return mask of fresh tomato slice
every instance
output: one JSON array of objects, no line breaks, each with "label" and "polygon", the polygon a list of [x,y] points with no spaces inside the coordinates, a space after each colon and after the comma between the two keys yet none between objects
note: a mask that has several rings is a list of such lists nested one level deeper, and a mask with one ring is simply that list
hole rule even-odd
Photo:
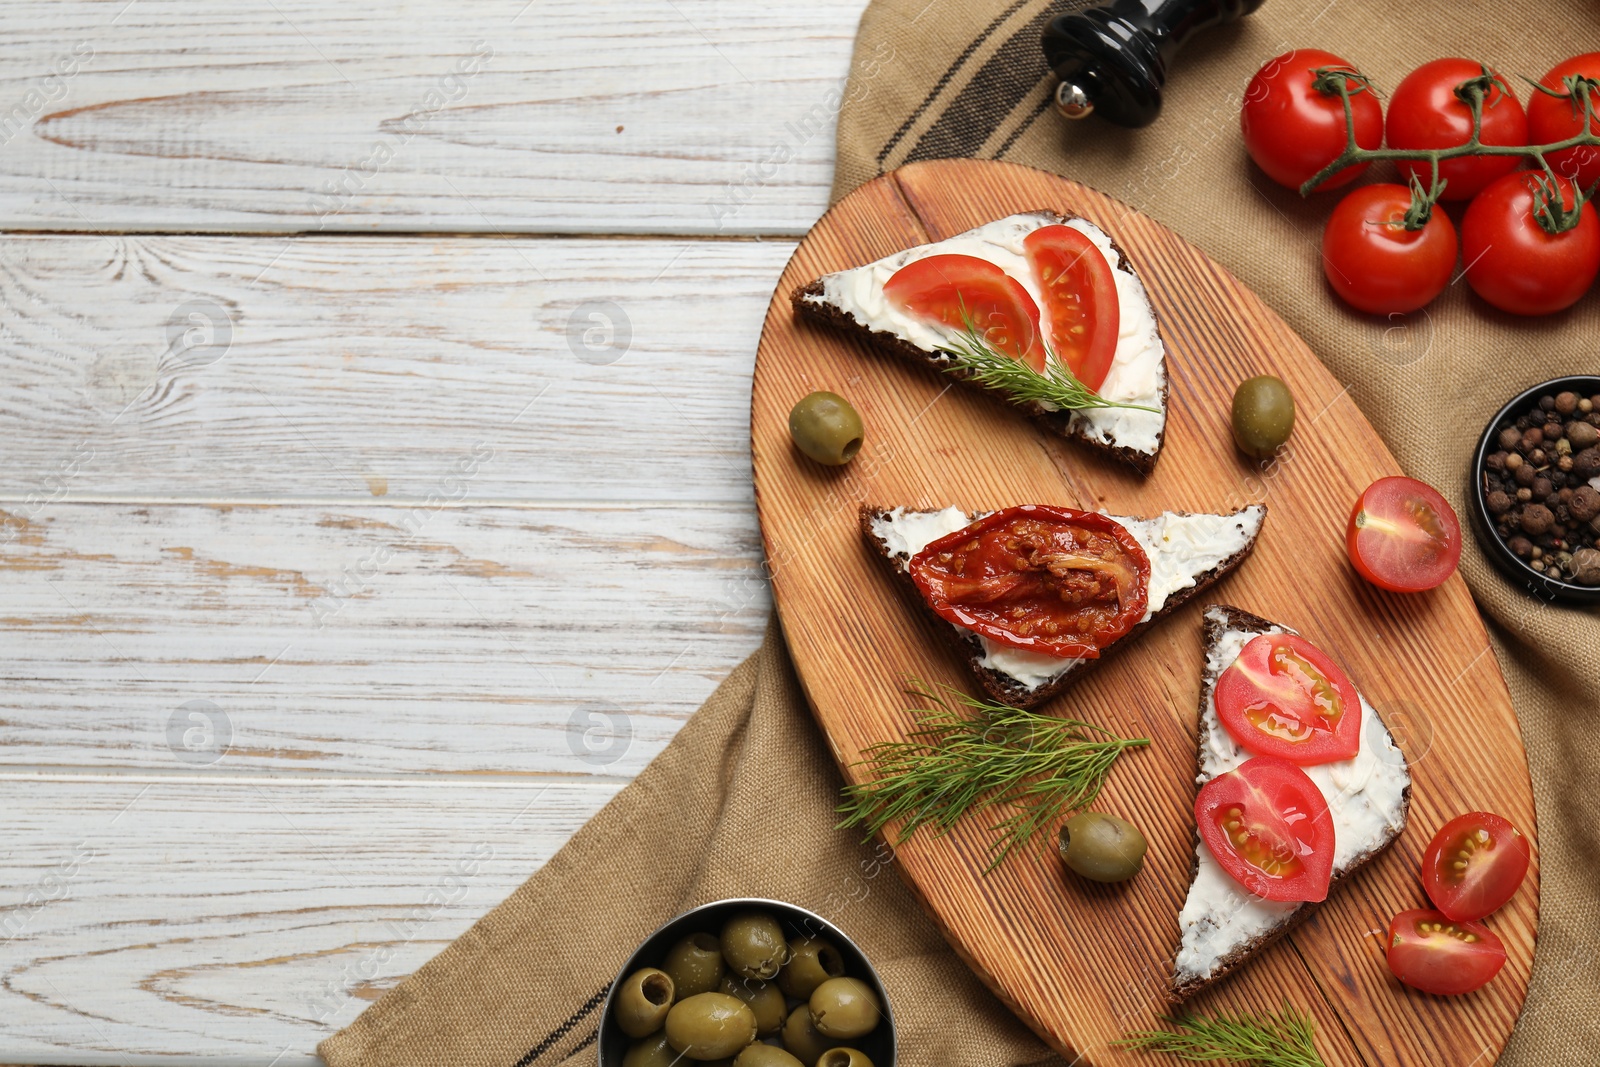
[{"label": "fresh tomato slice", "polygon": [[1293,634],[1277,633],[1255,636],[1219,678],[1213,695],[1218,716],[1236,742],[1252,754],[1279,757],[1303,766],[1353,759],[1360,751],[1361,711],[1359,694],[1341,668],[1311,642]]},{"label": "fresh tomato slice", "polygon": [[1430,994],[1451,996],[1465,994],[1482,987],[1498,973],[1506,961],[1506,952],[1501,940],[1480,923],[1453,920],[1440,912],[1423,909],[1403,912],[1396,916],[1389,927],[1386,954],[1390,969],[1401,982]]},{"label": "fresh tomato slice", "polygon": [[1394,592],[1419,592],[1440,586],[1456,569],[1462,549],[1459,519],[1450,504],[1432,487],[1413,479],[1396,476],[1375,480],[1359,498],[1353,510],[1347,532],[1347,549],[1352,563],[1364,579],[1380,587]]},{"label": "fresh tomato slice", "polygon": [[916,260],[898,270],[886,283],[883,292],[892,305],[908,314],[959,332],[970,328],[997,351],[1013,356],[1042,372],[1045,368],[1045,348],[1040,327],[1040,310],[1024,287],[995,264],[979,257],[942,253]]},{"label": "fresh tomato slice", "polygon": [[1194,809],[1200,835],[1225,871],[1254,896],[1273,901],[1321,901],[1327,897],[1335,848],[1335,831],[1325,798],[1304,771],[1293,763],[1270,756],[1257,756],[1234,770],[1215,777],[1200,789]]},{"label": "fresh tomato slice", "polygon": [[1512,898],[1525,877],[1530,861],[1530,848],[1526,837],[1509,821],[1494,813],[1472,812],[1454,818],[1439,830],[1425,852],[1422,867],[1424,888],[1438,910],[1454,921],[1478,920],[1499,909]]},{"label": "fresh tomato slice", "polygon": [[1102,252],[1085,233],[1068,225],[1055,225],[1038,228],[1024,239],[1024,249],[1043,297],[1051,349],[1080,382],[1089,389],[1097,392],[1105,380],[1115,356],[1120,330],[1120,307],[1113,269]]},{"label": "fresh tomato slice", "polygon": [[1150,564],[1142,547],[1125,528],[1105,515],[1046,505],[1022,505],[1001,510],[927,545],[908,564],[911,576],[932,609],[945,619],[1007,646],[1059,657],[1098,658],[1101,650],[1136,625],[1146,614]]}]

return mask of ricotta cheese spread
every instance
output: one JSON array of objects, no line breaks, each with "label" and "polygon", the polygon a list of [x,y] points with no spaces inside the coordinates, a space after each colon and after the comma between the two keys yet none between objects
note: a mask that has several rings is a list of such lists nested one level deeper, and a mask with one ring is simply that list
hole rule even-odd
[{"label": "ricotta cheese spread", "polygon": [[[1405,793],[1410,781],[1406,760],[1373,707],[1361,697],[1361,750],[1354,759],[1303,768],[1327,801],[1335,830],[1334,878],[1339,876],[1403,829],[1406,811]],[[1305,904],[1301,902],[1275,902],[1256,898],[1225,872],[1204,841],[1197,841],[1198,869],[1179,919],[1182,938],[1175,966],[1174,984],[1211,977],[1231,954],[1275,930]],[[1258,632],[1227,628],[1210,651],[1204,668],[1199,785],[1235,768],[1252,757],[1234,742],[1217,715],[1214,702],[1216,682]],[[1214,607],[1206,617],[1226,625],[1227,613]],[[1267,633],[1294,632],[1275,625]]]},{"label": "ricotta cheese spread", "polygon": [[1062,220],[1051,212],[1038,212],[1009,216],[940,242],[908,249],[866,265],[822,277],[822,294],[810,294],[803,299],[838,307],[863,327],[895,336],[930,354],[948,350],[958,334],[953,330],[906,315],[888,302],[883,287],[906,264],[936,254],[966,254],[994,263],[1025,288],[1046,317],[1049,312],[1025,255],[1023,241],[1030,233],[1045,226],[1065,224],[1089,236],[1113,269],[1119,304],[1119,337],[1113,361],[1099,392],[1104,399],[1156,408],[1155,413],[1114,407],[1075,411],[1070,426],[1096,441],[1149,454],[1157,452],[1165,419],[1165,351],[1145,287],[1105,232],[1081,217]]},{"label": "ricotta cheese spread", "polygon": [[[1141,623],[1162,609],[1171,595],[1194,585],[1197,578],[1246,549],[1258,535],[1266,510],[1257,504],[1230,515],[1166,513],[1149,519],[1111,516],[1140,543],[1151,563],[1147,609]],[[929,543],[969,525],[982,515],[970,515],[955,506],[938,511],[922,512],[896,508],[872,521],[872,533],[885,543],[893,560],[902,568]],[[983,647],[980,665],[1007,675],[1031,690],[1048,683],[1077,664],[1080,660],[1050,656],[1004,645],[974,633]]]}]

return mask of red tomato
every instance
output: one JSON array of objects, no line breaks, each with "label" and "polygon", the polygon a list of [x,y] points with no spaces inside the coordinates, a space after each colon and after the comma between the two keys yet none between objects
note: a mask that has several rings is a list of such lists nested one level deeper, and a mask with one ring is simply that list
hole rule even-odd
[{"label": "red tomato", "polygon": [[1150,565],[1144,550],[1126,529],[1105,515],[1043,505],[1024,505],[1004,509],[925,546],[908,564],[910,575],[932,609],[945,619],[1007,646],[1060,657],[1098,658],[1101,650],[1137,624],[1146,612]]},{"label": "red tomato", "polygon": [[1411,910],[1396,915],[1389,928],[1386,954],[1390,969],[1401,982],[1430,994],[1451,996],[1465,994],[1482,987],[1498,973],[1506,961],[1505,947],[1494,934],[1478,922],[1456,922],[1436,910]]},{"label": "red tomato", "polygon": [[[1600,218],[1588,201],[1580,207],[1576,226],[1558,234],[1548,233],[1535,216],[1536,199],[1545,197],[1540,173],[1531,171],[1508,175],[1496,181],[1475,198],[1462,219],[1462,238],[1467,281],[1482,298],[1499,309],[1518,315],[1543,315],[1569,307],[1587,292],[1600,269]],[[1563,209],[1572,209],[1574,189],[1569,179],[1557,178]]]},{"label": "red tomato", "polygon": [[1458,246],[1455,230],[1443,211],[1435,210],[1420,230],[1405,230],[1404,219],[1412,197],[1409,188],[1394,184],[1378,184],[1359,187],[1345,196],[1331,215],[1324,231],[1322,254],[1324,273],[1337,294],[1347,303],[1360,310],[1382,315],[1414,311],[1433,300],[1450,281]]},{"label": "red tomato", "polygon": [[1024,361],[1040,372],[1045,369],[1045,350],[1039,326],[1040,310],[1022,285],[991,262],[974,256],[943,254],[916,260],[897,271],[883,287],[889,303],[910,315],[957,330],[970,328],[997,350]]},{"label": "red tomato", "polygon": [[1429,897],[1441,913],[1456,921],[1478,920],[1494,912],[1512,898],[1526,875],[1530,859],[1530,848],[1526,838],[1507,820],[1493,813],[1473,812],[1456,817],[1439,830],[1426,850],[1422,867],[1423,883]]},{"label": "red tomato", "polygon": [[1438,587],[1455,571],[1461,552],[1461,532],[1458,517],[1448,502],[1435,489],[1417,480],[1396,476],[1379,479],[1370,485],[1355,504],[1347,532],[1347,549],[1352,563],[1365,580],[1393,592],[1418,592]]},{"label": "red tomato", "polygon": [[1257,756],[1234,770],[1217,776],[1200,789],[1194,809],[1200,835],[1225,871],[1256,897],[1277,901],[1323,901],[1327,896],[1335,847],[1335,832],[1324,796],[1300,767],[1275,757]]},{"label": "red tomato", "polygon": [[[1356,70],[1351,64],[1329,52],[1299,48],[1268,61],[1249,82],[1241,111],[1241,127],[1248,154],[1272,180],[1296,190],[1344,151],[1348,136],[1342,99],[1336,94],[1323,94],[1312,87],[1317,68]],[[1383,110],[1375,93],[1354,79],[1345,79],[1351,91],[1351,110],[1358,146],[1369,149],[1380,148],[1383,138]],[[1347,184],[1368,168],[1366,163],[1349,166],[1322,182],[1317,192]]]},{"label": "red tomato", "polygon": [[1256,755],[1275,756],[1304,766],[1355,758],[1360,749],[1362,716],[1359,694],[1344,672],[1321,650],[1296,634],[1263,634],[1252,639],[1218,680],[1213,696],[1219,718],[1240,747]]},{"label": "red tomato", "polygon": [[[1536,90],[1530,96],[1527,111],[1530,144],[1547,144],[1566,140],[1583,132],[1582,109],[1572,97],[1558,98]],[[1557,173],[1574,180],[1579,187],[1586,189],[1600,180],[1600,146],[1578,146],[1548,154],[1546,158]],[[1558,93],[1568,94],[1567,78],[1578,76],[1600,81],[1600,52],[1591,52],[1571,58],[1554,66],[1538,83]],[[1589,133],[1600,134],[1600,113],[1591,119]],[[1600,112],[1600,91],[1591,91],[1591,98]]]},{"label": "red tomato", "polygon": [[1084,386],[1096,392],[1102,385],[1115,356],[1120,330],[1120,308],[1112,266],[1091,239],[1081,231],[1065,224],[1038,228],[1024,239],[1024,249],[1042,293],[1049,324],[1049,340],[1055,354]]},{"label": "red tomato", "polygon": [[[1390,98],[1386,128],[1389,147],[1396,149],[1429,149],[1453,147],[1468,142],[1472,128],[1471,110],[1454,92],[1459,85],[1482,76],[1485,68],[1474,60],[1446,57],[1424,64],[1405,77]],[[1490,75],[1498,81],[1485,94],[1480,141],[1488,145],[1527,145],[1529,124],[1521,103],[1503,87],[1509,84],[1491,69]],[[1484,156],[1452,159],[1441,164],[1440,177],[1449,183],[1442,196],[1448,200],[1467,200],[1497,178],[1514,170],[1522,163],[1517,156]],[[1400,161],[1399,167],[1403,180],[1415,174],[1426,189],[1431,181],[1431,164]]]}]

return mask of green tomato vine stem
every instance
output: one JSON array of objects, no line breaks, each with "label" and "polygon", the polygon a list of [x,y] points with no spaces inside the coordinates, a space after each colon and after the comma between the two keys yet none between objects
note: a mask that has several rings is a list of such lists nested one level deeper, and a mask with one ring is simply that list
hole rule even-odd
[{"label": "green tomato vine stem", "polygon": [[1301,196],[1308,196],[1330,177],[1353,165],[1383,161],[1427,161],[1432,178],[1427,188],[1413,175],[1412,202],[1403,222],[1405,230],[1420,230],[1426,223],[1447,182],[1440,180],[1440,163],[1462,157],[1519,157],[1533,161],[1544,173],[1535,192],[1535,218],[1548,233],[1556,234],[1576,226],[1580,208],[1591,192],[1575,188],[1572,208],[1562,207],[1556,173],[1546,155],[1575,147],[1600,147],[1600,135],[1593,132],[1596,110],[1594,95],[1600,88],[1600,81],[1574,74],[1564,80],[1565,92],[1558,92],[1536,82],[1531,82],[1539,92],[1571,101],[1574,117],[1583,119],[1582,131],[1564,140],[1538,145],[1494,145],[1481,142],[1482,119],[1486,101],[1497,87],[1509,97],[1509,87],[1485,66],[1481,75],[1458,84],[1454,93],[1471,111],[1472,127],[1470,137],[1460,145],[1437,149],[1364,148],[1357,144],[1351,99],[1355,93],[1374,91],[1366,77],[1346,68],[1319,68],[1314,71],[1313,88],[1322,93],[1340,96],[1346,121],[1346,145],[1341,154],[1300,186]]}]

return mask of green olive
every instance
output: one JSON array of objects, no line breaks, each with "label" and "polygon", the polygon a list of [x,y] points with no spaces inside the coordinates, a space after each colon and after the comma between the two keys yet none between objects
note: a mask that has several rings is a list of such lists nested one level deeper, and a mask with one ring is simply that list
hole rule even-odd
[{"label": "green olive", "polygon": [[737,998],[719,992],[705,992],[681,1000],[672,1007],[665,1022],[665,1032],[671,1045],[690,1059],[703,1061],[731,1057],[756,1039],[756,1018],[750,1007]]},{"label": "green olive", "polygon": [[1275,376],[1263,375],[1244,380],[1237,388],[1232,401],[1232,432],[1239,449],[1253,458],[1262,459],[1270,457],[1288,440],[1293,429],[1295,412],[1293,397],[1284,382]]},{"label": "green olive", "polygon": [[827,1036],[820,1032],[814,1024],[809,1006],[802,1002],[789,1016],[781,1035],[784,1047],[804,1064],[814,1064],[826,1052],[841,1045],[842,1041]]},{"label": "green olive", "polygon": [[679,1054],[669,1043],[664,1033],[657,1033],[632,1044],[623,1058],[621,1067],[673,1067],[678,1064],[681,1058]]},{"label": "green olive", "polygon": [[630,975],[618,989],[614,1013],[618,1024],[625,1034],[632,1038],[642,1038],[660,1029],[675,998],[675,988],[672,978],[663,971],[653,968],[644,968]]},{"label": "green olive", "polygon": [[783,930],[777,920],[768,913],[759,911],[741,911],[732,916],[722,927],[720,946],[723,958],[732,970],[747,978],[767,980],[776,976],[787,955],[787,946]]},{"label": "green olive", "polygon": [[789,416],[789,428],[796,446],[811,459],[828,466],[841,466],[852,460],[861,447],[865,430],[861,418],[847,400],[833,392],[819,391],[802,398],[792,409]]},{"label": "green olive", "polygon": [[747,1047],[734,1059],[734,1067],[807,1067],[802,1062],[789,1052],[776,1046],[757,1043]]},{"label": "green olive", "polygon": [[825,981],[845,974],[844,960],[837,948],[830,943],[818,938],[798,938],[789,943],[788,961],[779,973],[778,984],[786,995],[803,1000],[808,999],[814,990]]},{"label": "green olive", "polygon": [[677,998],[682,999],[717,989],[725,971],[725,966],[717,938],[705,933],[696,933],[683,938],[669,950],[661,966],[673,981]]},{"label": "green olive", "polygon": [[758,1035],[764,1037],[776,1034],[786,1020],[787,1007],[784,995],[776,985],[727,973],[722,980],[720,987],[721,992],[739,999],[748,1005],[756,1017]]},{"label": "green olive", "polygon": [[1141,869],[1147,846],[1146,839],[1136,827],[1119,817],[1100,812],[1084,811],[1065,821],[1059,832],[1059,850],[1066,865],[1081,876],[1094,881],[1106,883],[1122,882],[1131,878]]},{"label": "green olive", "polygon": [[849,1048],[838,1048],[826,1052],[817,1062],[816,1067],[874,1067],[872,1060],[862,1052]]},{"label": "green olive", "polygon": [[871,987],[859,979],[848,977],[829,978],[815,989],[809,999],[809,1009],[816,1028],[830,1038],[851,1039],[865,1035],[875,1028],[881,1015],[878,997]]}]

